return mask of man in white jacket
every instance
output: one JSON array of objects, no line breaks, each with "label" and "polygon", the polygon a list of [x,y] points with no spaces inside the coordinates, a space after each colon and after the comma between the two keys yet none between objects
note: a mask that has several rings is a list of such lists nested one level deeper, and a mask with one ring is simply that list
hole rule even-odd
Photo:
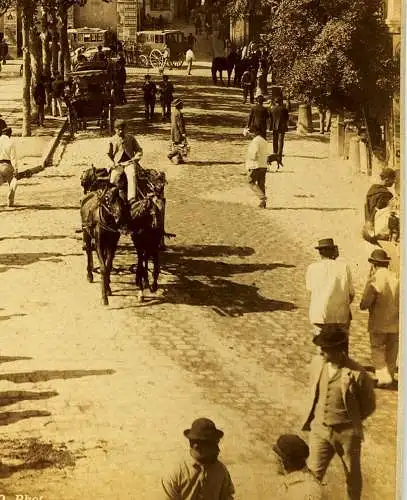
[{"label": "man in white jacket", "polygon": [[249,185],[253,191],[260,199],[259,208],[266,208],[265,180],[267,171],[268,163],[270,163],[272,156],[268,152],[268,142],[262,137],[261,132],[257,127],[253,127],[251,131],[254,135],[254,137],[249,144],[246,159],[246,165],[248,173],[248,179]]},{"label": "man in white jacket", "polygon": [[186,52],[187,73],[187,77],[191,75],[192,65],[193,61],[195,61],[195,56],[193,51],[191,47],[190,46]]}]

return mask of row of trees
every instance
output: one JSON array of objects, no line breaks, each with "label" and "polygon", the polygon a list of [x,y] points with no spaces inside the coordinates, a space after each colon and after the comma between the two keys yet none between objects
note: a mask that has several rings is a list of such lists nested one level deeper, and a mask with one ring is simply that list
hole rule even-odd
[{"label": "row of trees", "polygon": [[400,64],[398,58],[393,57],[391,38],[385,23],[384,0],[225,0],[227,8],[232,17],[237,18],[255,13],[264,13],[264,33],[268,34],[266,39],[273,58],[273,71],[277,78],[284,86],[286,93],[292,98],[304,103],[330,109],[336,113],[348,110],[354,113],[368,124],[370,118],[384,115],[394,91],[398,91],[400,83]]},{"label": "row of trees", "polygon": [[[21,15],[22,27],[23,73],[23,117],[22,136],[31,136],[32,90],[41,75],[54,75],[59,72],[63,75],[70,70],[71,65],[68,35],[68,10],[75,5],[84,6],[87,0],[0,0],[0,16],[5,14],[11,8],[17,8]],[[100,0],[109,3],[112,0]]]}]

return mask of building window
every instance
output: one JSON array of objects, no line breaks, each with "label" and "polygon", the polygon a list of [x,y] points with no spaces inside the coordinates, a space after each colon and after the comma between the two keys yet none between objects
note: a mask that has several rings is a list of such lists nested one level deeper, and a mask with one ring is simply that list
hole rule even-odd
[{"label": "building window", "polygon": [[150,5],[150,9],[153,11],[166,11],[170,10],[170,0],[151,0]]}]

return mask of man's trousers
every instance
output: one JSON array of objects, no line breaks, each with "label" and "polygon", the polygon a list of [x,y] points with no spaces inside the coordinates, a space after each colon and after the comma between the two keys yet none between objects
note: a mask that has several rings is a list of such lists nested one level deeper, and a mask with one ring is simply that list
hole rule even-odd
[{"label": "man's trousers", "polygon": [[355,430],[352,424],[343,424],[335,426],[325,426],[321,424],[312,423],[309,441],[310,454],[308,460],[308,466],[318,480],[322,480],[331,461],[335,454],[339,456],[345,472],[347,490],[345,498],[349,500],[361,500],[362,480],[360,459],[362,438],[359,432]]},{"label": "man's trousers", "polygon": [[147,100],[149,101],[145,101],[145,117],[148,121],[148,119],[152,120],[154,115],[155,104],[155,100]]},{"label": "man's trousers", "polygon": [[[397,364],[397,360],[399,347],[399,333],[381,333],[369,332],[370,337],[371,355],[373,364],[376,371],[376,374],[384,372],[384,381],[390,382],[394,377]],[[380,382],[382,382],[378,376]]]},{"label": "man's trousers", "polygon": [[285,132],[273,131],[273,153],[278,155],[280,160],[281,161],[283,153],[284,142],[284,138]]},{"label": "man's trousers", "polygon": [[0,185],[7,181],[9,186],[7,199],[7,203],[9,207],[14,206],[15,193],[17,188],[17,180],[14,174],[14,169],[12,166],[10,161],[6,160],[2,160],[0,163]]},{"label": "man's trousers", "polygon": [[259,197],[260,201],[266,201],[265,188],[265,182],[267,170],[266,168],[257,168],[249,171],[248,175],[248,179],[249,185],[253,192]]}]

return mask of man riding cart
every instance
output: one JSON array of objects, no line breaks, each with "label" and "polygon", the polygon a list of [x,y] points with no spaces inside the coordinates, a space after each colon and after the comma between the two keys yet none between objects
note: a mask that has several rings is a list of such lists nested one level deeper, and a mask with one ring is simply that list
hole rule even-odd
[{"label": "man riding cart", "polygon": [[110,172],[110,183],[117,186],[119,190],[119,196],[126,202],[128,223],[138,216],[143,207],[143,201],[151,194],[157,196],[160,200],[161,222],[163,231],[162,246],[164,245],[164,228],[165,200],[164,196],[165,174],[161,172],[143,169],[139,163],[143,155],[143,151],[137,140],[132,134],[126,133],[126,122],[123,120],[117,120],[115,126],[116,134],[109,140],[109,147],[107,155],[112,162],[112,166]]}]

